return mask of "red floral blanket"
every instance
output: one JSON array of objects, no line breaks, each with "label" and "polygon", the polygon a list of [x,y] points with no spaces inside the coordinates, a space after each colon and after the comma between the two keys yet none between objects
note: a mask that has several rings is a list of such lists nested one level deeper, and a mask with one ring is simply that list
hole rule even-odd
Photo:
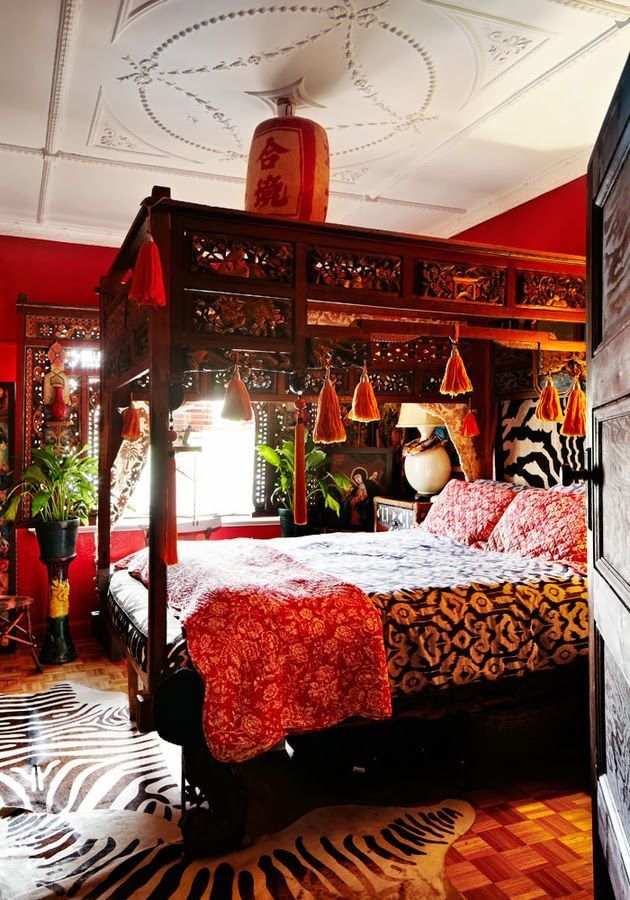
[{"label": "red floral blanket", "polygon": [[[210,750],[219,761],[241,762],[269,749],[288,734],[324,729],[356,715],[380,720],[392,714],[381,618],[369,599],[359,588],[319,573],[256,540],[238,539],[207,544],[199,553],[193,543],[181,562],[168,569],[169,604],[179,612],[193,664],[205,682],[204,731]],[[129,565],[131,574],[148,584],[146,554],[138,566]]]}]

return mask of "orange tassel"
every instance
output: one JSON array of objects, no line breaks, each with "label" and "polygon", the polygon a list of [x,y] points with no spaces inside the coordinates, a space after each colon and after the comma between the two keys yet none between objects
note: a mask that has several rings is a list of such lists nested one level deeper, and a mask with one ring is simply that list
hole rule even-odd
[{"label": "orange tassel", "polygon": [[581,388],[579,378],[576,378],[568,399],[565,417],[561,430],[561,434],[568,436],[586,436],[586,398],[584,392]]},{"label": "orange tassel", "polygon": [[129,298],[135,301],[140,305],[148,305],[156,307],[162,307],[166,305],[166,297],[159,251],[150,233],[148,233],[146,238],[140,247],[137,257],[129,292]]},{"label": "orange tassel", "polygon": [[319,396],[313,438],[314,442],[321,444],[338,443],[346,440],[346,432],[342,421],[338,398],[330,376],[330,366],[327,366],[324,383]]},{"label": "orange tassel", "polygon": [[480,435],[480,430],[475,415],[470,409],[462,421],[461,431],[462,437],[474,437]]},{"label": "orange tassel", "polygon": [[124,410],[122,414],[122,418],[121,439],[129,441],[137,441],[141,436],[139,411],[131,403],[129,407]]},{"label": "orange tassel", "polygon": [[305,403],[301,400],[296,402],[298,414],[294,437],[294,486],[293,503],[294,521],[295,525],[306,525],[308,516],[307,509],[307,496],[305,450],[305,425],[303,419],[303,411]]},{"label": "orange tassel", "polygon": [[456,343],[453,343],[451,354],[447,363],[443,379],[440,388],[440,393],[453,396],[469,392],[474,389],[467,373]]},{"label": "orange tassel", "polygon": [[353,399],[351,412],[349,414],[350,420],[366,423],[380,420],[380,413],[378,405],[368,373],[366,363],[364,362],[361,378],[355,389]]},{"label": "orange tassel", "polygon": [[247,388],[240,375],[240,367],[237,365],[233,376],[227,385],[223,408],[220,417],[235,421],[248,422],[252,421],[253,415],[249,394]]},{"label": "orange tassel", "polygon": [[166,498],[166,533],[165,542],[164,561],[166,565],[173,565],[178,563],[177,539],[177,517],[176,494],[176,467],[175,454],[170,450],[168,458]]},{"label": "orange tassel", "polygon": [[558,392],[550,375],[548,375],[546,384],[541,393],[540,398],[535,413],[536,418],[542,421],[553,422],[561,422],[563,417]]}]

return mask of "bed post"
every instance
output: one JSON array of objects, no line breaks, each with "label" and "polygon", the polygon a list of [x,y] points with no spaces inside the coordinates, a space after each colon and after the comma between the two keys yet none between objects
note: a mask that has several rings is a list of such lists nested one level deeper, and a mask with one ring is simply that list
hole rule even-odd
[{"label": "bed post", "polygon": [[171,376],[171,218],[169,210],[159,205],[159,200],[170,198],[170,189],[158,187],[152,191],[151,232],[160,253],[166,297],[166,307],[151,308],[149,326],[149,411],[151,462],[150,485],[148,627],[146,690],[139,692],[136,705],[138,727],[142,731],[152,729],[152,699],[163,670],[166,650],[166,565],[164,561],[167,519],[165,486],[167,481],[169,438],[169,395]]},{"label": "bed post", "polygon": [[110,382],[106,375],[107,353],[112,351],[106,345],[106,320],[111,299],[110,293],[111,285],[108,275],[100,278],[100,332],[101,350],[100,373],[100,409],[98,507],[96,537],[97,588],[99,597],[99,608],[98,615],[94,617],[96,631],[110,658],[116,660],[120,658],[120,651],[109,628],[106,606],[110,569],[111,503],[111,469],[115,456],[113,420],[115,412],[113,393]]}]

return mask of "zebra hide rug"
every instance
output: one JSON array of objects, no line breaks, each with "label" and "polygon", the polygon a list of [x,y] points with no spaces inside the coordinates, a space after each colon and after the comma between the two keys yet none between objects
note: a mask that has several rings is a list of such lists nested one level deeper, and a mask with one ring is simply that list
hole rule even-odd
[{"label": "zebra hide rug", "polygon": [[154,734],[139,734],[129,722],[124,694],[97,691],[80,685],[62,684],[39,694],[0,696],[0,899],[53,897],[113,898],[209,898],[213,900],[273,898],[363,898],[429,900],[459,897],[444,875],[444,860],[448,846],[471,827],[475,812],[466,802],[453,800],[421,808],[341,806],[313,810],[281,832],[260,838],[250,847],[215,860],[184,862],[179,827],[179,793],[172,750]]}]

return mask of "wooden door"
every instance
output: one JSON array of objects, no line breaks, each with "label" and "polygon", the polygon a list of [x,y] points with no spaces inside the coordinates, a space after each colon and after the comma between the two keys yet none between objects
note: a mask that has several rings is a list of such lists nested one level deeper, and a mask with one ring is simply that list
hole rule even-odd
[{"label": "wooden door", "polygon": [[630,898],[630,274],[629,270],[630,188],[630,67],[627,63],[605,119],[589,164],[589,338],[588,385],[591,454],[589,489],[589,576],[591,619],[591,709],[594,804],[594,846],[596,898]]}]

